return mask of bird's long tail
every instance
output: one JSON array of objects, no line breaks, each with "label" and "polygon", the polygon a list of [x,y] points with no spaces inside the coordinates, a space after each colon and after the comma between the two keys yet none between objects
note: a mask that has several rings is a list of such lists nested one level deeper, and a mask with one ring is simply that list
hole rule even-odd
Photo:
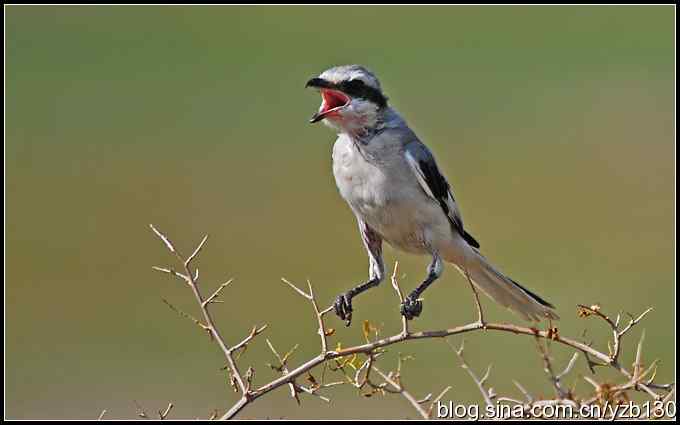
[{"label": "bird's long tail", "polygon": [[558,315],[554,312],[554,306],[537,295],[495,269],[489,261],[475,250],[470,249],[467,264],[467,270],[459,265],[455,265],[463,275],[470,278],[475,286],[480,289],[488,296],[498,303],[517,313],[528,320],[539,321],[544,318],[559,319]]}]

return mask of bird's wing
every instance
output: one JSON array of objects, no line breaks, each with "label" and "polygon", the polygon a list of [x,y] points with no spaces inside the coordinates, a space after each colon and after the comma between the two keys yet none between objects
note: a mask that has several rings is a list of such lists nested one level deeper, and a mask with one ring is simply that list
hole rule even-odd
[{"label": "bird's wing", "polygon": [[407,162],[425,193],[439,204],[451,223],[453,229],[459,233],[472,247],[476,248],[480,247],[479,243],[468,233],[464,230],[462,217],[459,210],[449,185],[445,177],[440,173],[433,155],[425,145],[418,141],[414,141],[405,145],[405,157]]}]

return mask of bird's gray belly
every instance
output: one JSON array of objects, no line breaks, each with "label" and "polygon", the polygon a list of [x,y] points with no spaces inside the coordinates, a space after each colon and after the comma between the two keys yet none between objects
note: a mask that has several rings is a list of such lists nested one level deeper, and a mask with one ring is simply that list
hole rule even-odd
[{"label": "bird's gray belly", "polygon": [[410,253],[423,253],[427,252],[427,242],[426,231],[423,225],[415,219],[414,210],[406,203],[395,201],[376,207],[374,206],[359,208],[359,215],[370,227],[378,232],[388,244],[394,247]]}]

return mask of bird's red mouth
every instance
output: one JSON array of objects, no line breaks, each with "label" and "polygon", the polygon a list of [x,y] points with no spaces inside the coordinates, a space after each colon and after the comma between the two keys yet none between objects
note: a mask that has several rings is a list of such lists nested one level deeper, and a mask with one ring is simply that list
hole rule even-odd
[{"label": "bird's red mouth", "polygon": [[337,90],[329,89],[322,89],[320,90],[323,101],[321,113],[326,113],[340,108],[345,106],[350,102],[350,98],[342,92]]},{"label": "bird's red mouth", "polygon": [[322,88],[320,91],[322,98],[322,102],[320,110],[313,116],[311,122],[317,122],[327,117],[332,115],[350,103],[351,98],[340,91],[332,89]]}]

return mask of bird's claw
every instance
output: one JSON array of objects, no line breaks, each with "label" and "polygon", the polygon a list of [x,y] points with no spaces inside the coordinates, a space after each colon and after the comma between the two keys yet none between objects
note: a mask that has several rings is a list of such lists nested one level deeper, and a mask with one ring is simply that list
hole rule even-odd
[{"label": "bird's claw", "polygon": [[351,297],[348,293],[344,293],[337,297],[334,303],[334,309],[336,314],[341,320],[345,321],[346,327],[350,326],[352,317],[352,306]]},{"label": "bird's claw", "polygon": [[401,313],[407,320],[411,320],[414,318],[419,316],[422,311],[423,306],[422,301],[414,297],[408,296],[402,303],[400,309]]}]

